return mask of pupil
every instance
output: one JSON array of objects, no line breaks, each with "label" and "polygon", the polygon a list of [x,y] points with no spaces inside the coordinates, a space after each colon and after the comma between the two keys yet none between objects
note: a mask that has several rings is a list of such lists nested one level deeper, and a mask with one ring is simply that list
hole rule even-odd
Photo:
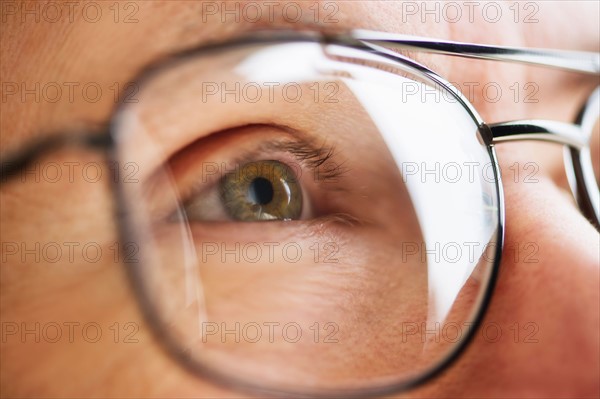
[{"label": "pupil", "polygon": [[274,192],[273,187],[270,181],[262,177],[258,177],[253,180],[250,184],[248,191],[248,196],[250,201],[256,204],[261,205],[265,205],[271,202],[273,198]]}]

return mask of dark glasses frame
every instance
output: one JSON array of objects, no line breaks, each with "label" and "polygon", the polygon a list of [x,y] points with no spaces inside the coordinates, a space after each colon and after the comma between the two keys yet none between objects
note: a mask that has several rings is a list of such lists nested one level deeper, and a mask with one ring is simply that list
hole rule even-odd
[{"label": "dark glasses frame", "polygon": [[[142,264],[125,262],[126,269],[144,315],[167,352],[194,374],[198,374],[224,386],[254,393],[278,396],[289,395],[308,397],[360,397],[395,393],[423,384],[439,374],[455,361],[471,341],[481,322],[490,301],[499,269],[504,238],[504,207],[503,190],[495,148],[498,143],[523,140],[539,140],[565,145],[565,162],[573,167],[569,171],[571,188],[582,213],[600,231],[599,193],[591,164],[589,144],[592,129],[600,111],[600,89],[594,90],[574,123],[539,120],[525,120],[486,124],[473,106],[459,90],[427,67],[390,49],[407,49],[463,57],[529,64],[597,75],[600,71],[600,54],[596,53],[491,46],[447,41],[361,30],[348,33],[331,35],[314,32],[284,32],[280,31],[259,33],[225,43],[207,45],[177,54],[145,70],[135,82],[143,82],[168,65],[215,50],[250,44],[292,42],[317,42],[325,44],[340,45],[374,53],[387,59],[395,65],[401,65],[425,80],[434,83],[457,99],[477,124],[480,136],[486,145],[493,166],[498,202],[498,223],[496,252],[490,278],[479,308],[473,320],[473,326],[447,356],[430,369],[413,379],[375,388],[329,392],[295,392],[266,389],[259,384],[238,381],[195,362],[181,350],[155,314],[139,275]],[[1,185],[47,152],[67,146],[78,146],[105,151],[108,161],[118,161],[116,131],[112,124],[95,132],[73,132],[47,136],[13,156],[3,157],[0,178]],[[120,241],[125,242],[135,241],[137,233],[125,222],[126,204],[124,189],[118,182],[113,182]]]}]

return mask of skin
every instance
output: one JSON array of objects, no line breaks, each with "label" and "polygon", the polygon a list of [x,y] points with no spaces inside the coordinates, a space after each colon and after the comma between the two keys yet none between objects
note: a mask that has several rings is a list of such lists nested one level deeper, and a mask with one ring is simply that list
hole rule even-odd
[{"label": "skin", "polygon": [[[243,393],[231,391],[186,372],[162,351],[140,312],[122,267],[105,245],[117,240],[112,219],[96,217],[112,211],[107,181],[90,184],[77,177],[72,181],[14,184],[1,187],[2,242],[23,242],[32,249],[36,242],[102,242],[106,251],[98,263],[87,262],[77,250],[73,261],[46,262],[12,255],[2,260],[0,306],[2,323],[0,390],[3,397],[243,397]],[[437,378],[401,397],[597,397],[600,393],[600,285],[599,233],[579,214],[566,185],[560,148],[549,144],[515,143],[496,147],[503,175],[506,210],[505,251],[495,292],[483,324],[496,323],[504,333],[496,342],[480,332],[456,363]],[[117,81],[123,88],[144,66],[167,55],[215,38],[221,39],[264,27],[304,28],[305,24],[287,22],[280,16],[255,23],[221,23],[219,15],[203,15],[201,2],[156,1],[139,3],[138,23],[123,24],[106,17],[94,25],[77,16],[73,23],[21,23],[18,17],[1,25],[1,82],[64,82],[99,82],[105,94],[97,103],[63,98],[55,103],[12,96],[3,103],[0,124],[2,155],[42,134],[107,122],[115,103],[109,87]],[[471,42],[598,51],[598,5],[591,3],[539,3],[538,24],[514,23],[510,17],[494,24],[477,17],[474,23],[425,22],[413,19],[402,25],[401,2],[340,2],[335,26],[317,26],[321,29],[364,28]],[[529,118],[571,122],[587,95],[598,85],[598,78],[538,68],[419,54],[414,57],[461,87],[470,82],[498,82],[504,93],[498,102],[490,102],[478,89],[470,99],[486,122]],[[383,224],[390,213],[381,208],[367,224],[353,230],[334,222],[289,228],[285,235],[308,246],[314,236],[347,244],[356,252],[342,252],[345,264],[385,264],[394,245],[387,234],[406,234]],[[76,335],[73,342],[34,342],[33,336],[5,335],[5,323],[31,323],[98,322],[105,336],[93,345]],[[353,353],[355,363],[370,366],[354,370],[357,375],[386,369],[381,353],[389,353],[393,339],[382,334],[364,353]],[[371,178],[390,164],[377,142],[364,152],[375,162],[372,169],[360,169],[373,191],[387,190]],[[381,295],[382,279],[374,286],[361,288],[371,302],[342,304],[353,310],[360,304],[367,309],[393,310],[394,304]],[[509,86],[534,82],[539,86],[536,104],[515,100]],[[50,160],[102,162],[102,157],[90,151],[56,152]],[[341,327],[345,354],[377,333],[378,329],[360,331],[352,342]],[[191,233],[199,237],[210,233],[215,241],[226,240],[231,231],[222,226],[208,232],[198,225]],[[172,162],[180,186],[188,180],[184,151]],[[208,273],[214,292],[233,290],[224,283],[218,268]],[[521,177],[530,172],[525,163],[534,161],[539,167],[532,184]],[[275,227],[263,227],[261,241],[282,236]],[[328,301],[316,302],[314,297],[301,296],[301,303],[322,304],[320,315],[327,314]],[[126,342],[125,323],[133,323],[136,342]],[[351,272],[335,287],[330,292],[353,285]],[[321,364],[310,360],[323,347],[308,346],[307,364]],[[238,228],[245,240],[257,233],[253,226]],[[414,308],[407,320],[423,318],[423,309]],[[340,143],[339,154],[351,153],[352,145]],[[118,323],[119,339],[113,342],[113,323]],[[533,243],[537,249],[532,259],[526,245]],[[255,299],[252,291],[243,293],[243,301]],[[597,161],[599,149],[597,137],[592,151]],[[306,321],[320,320],[318,314],[309,314]],[[385,195],[401,198],[405,193],[397,191]],[[150,148],[139,150],[151,160]],[[533,343],[526,339],[531,332],[534,325]],[[241,317],[222,313],[222,319]],[[274,132],[260,132],[264,139]],[[228,140],[236,143],[235,133]],[[518,338],[512,329],[517,324]]]}]

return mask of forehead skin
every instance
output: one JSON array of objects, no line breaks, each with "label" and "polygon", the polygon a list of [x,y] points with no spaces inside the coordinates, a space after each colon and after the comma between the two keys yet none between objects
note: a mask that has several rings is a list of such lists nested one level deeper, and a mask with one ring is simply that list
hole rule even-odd
[{"label": "forehead skin", "polygon": [[[473,23],[466,16],[457,23],[437,23],[429,16],[422,24],[420,15],[408,17],[407,6],[398,1],[384,2],[371,1],[337,2],[334,9],[328,1],[289,2],[303,7],[302,18],[297,22],[291,22],[291,12],[281,13],[287,2],[278,2],[271,8],[263,8],[260,20],[255,22],[243,17],[241,13],[228,14],[222,9],[214,12],[214,6],[222,7],[221,2],[181,1],[143,1],[135,3],[135,7],[114,7],[113,3],[97,2],[102,8],[100,21],[93,22],[93,12],[88,10],[86,18],[81,5],[77,3],[71,8],[68,2],[53,2],[61,5],[62,15],[55,23],[50,10],[42,13],[43,2],[25,1],[18,4],[17,12],[3,5],[0,74],[3,84],[1,131],[0,143],[5,150],[34,135],[107,119],[115,103],[114,94],[145,65],[167,54],[211,40],[219,40],[251,30],[269,28],[304,29],[308,28],[341,30],[362,28],[459,40],[497,44],[573,48],[573,43],[592,49],[598,42],[597,23],[579,24],[575,30],[567,17],[576,14],[581,19],[581,4],[571,6],[561,3],[560,8],[544,2],[535,16],[541,22],[532,24],[516,24],[504,17],[499,23],[486,23],[479,11],[474,12]],[[525,81],[529,69],[469,60],[469,77],[463,76],[462,60],[423,55],[420,59],[455,82],[484,80],[497,81],[509,76]],[[97,102],[84,101],[84,89],[93,98],[98,84],[102,91]],[[44,95],[52,97],[57,84],[61,89],[61,98],[55,103],[44,100]],[[597,5],[589,2],[587,15],[597,15]],[[8,84],[13,88],[18,86],[18,95],[8,95]],[[549,72],[536,69],[536,82]],[[41,100],[34,94],[24,95],[29,89],[42,94]],[[561,107],[561,114],[570,117],[571,110]],[[26,10],[37,10],[37,14],[27,14]],[[574,79],[572,75],[560,76],[564,79]],[[228,6],[232,7],[243,3],[235,2]],[[334,18],[326,18],[332,10]],[[72,89],[74,101],[69,98]]]},{"label": "forehead skin", "polygon": [[[240,18],[219,13],[211,14],[210,2],[188,1],[137,1],[134,17],[137,23],[114,23],[114,10],[109,9],[110,4],[101,1],[103,18],[97,23],[88,22],[81,12],[73,12],[73,22],[64,16],[58,23],[34,22],[34,16],[25,16],[27,22],[21,23],[22,14],[6,15],[7,23],[2,25],[1,45],[2,51],[1,73],[3,82],[24,82],[27,89],[55,81],[64,88],[64,82],[80,83],[75,92],[80,98],[83,85],[90,83],[99,83],[105,93],[96,104],[85,101],[60,101],[54,104],[47,101],[37,102],[32,95],[22,102],[19,95],[7,97],[7,101],[3,101],[2,142],[4,148],[42,129],[46,131],[64,128],[77,121],[96,122],[107,119],[114,102],[112,85],[133,79],[142,67],[168,54],[212,40],[223,40],[230,36],[239,35],[246,31],[270,27],[299,29],[315,25],[314,21],[287,23],[280,13],[262,13],[263,18],[255,23],[250,23]],[[357,16],[366,15],[358,9],[373,7],[366,3],[341,3],[337,23],[320,25],[327,28],[343,29],[351,26],[374,27],[379,26],[368,20],[360,21]],[[26,2],[21,5],[24,9],[34,9],[36,2]]]}]

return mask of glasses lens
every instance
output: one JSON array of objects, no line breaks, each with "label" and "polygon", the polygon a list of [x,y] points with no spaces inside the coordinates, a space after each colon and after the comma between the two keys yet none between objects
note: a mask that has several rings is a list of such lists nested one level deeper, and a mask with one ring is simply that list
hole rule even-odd
[{"label": "glasses lens", "polygon": [[359,49],[308,42],[278,42],[213,49],[171,63],[147,79],[119,112],[114,124],[119,162],[137,165],[139,183],[121,185],[128,235],[139,244],[141,262],[130,265],[142,298],[167,345],[196,370],[239,384],[278,391],[320,393],[363,391],[410,383],[446,360],[465,341],[489,287],[498,237],[498,197],[494,165],[472,116],[451,93],[422,78],[408,66]]}]

